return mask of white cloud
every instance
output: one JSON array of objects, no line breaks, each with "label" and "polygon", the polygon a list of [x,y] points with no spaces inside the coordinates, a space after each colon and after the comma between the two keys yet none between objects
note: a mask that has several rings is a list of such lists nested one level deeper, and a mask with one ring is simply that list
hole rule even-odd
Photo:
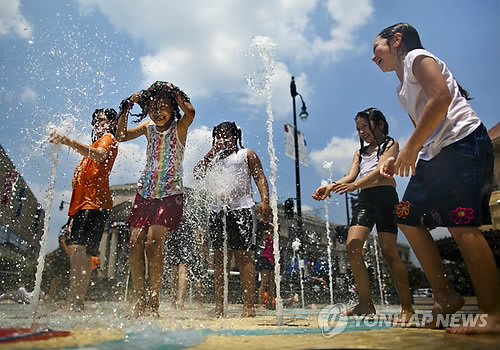
[{"label": "white cloud", "polygon": [[184,185],[191,188],[194,184],[193,168],[201,158],[212,148],[212,132],[207,126],[203,126],[197,129],[194,129],[188,133],[183,164],[184,178]]},{"label": "white cloud", "polygon": [[22,38],[27,38],[31,37],[32,33],[32,27],[26,19],[22,14],[20,10],[20,0],[0,0],[0,35],[6,35],[12,31],[18,36]]},{"label": "white cloud", "polygon": [[[144,44],[150,53],[140,58],[145,78],[145,85],[157,80],[171,81],[181,86],[191,97],[206,96],[223,93],[238,97],[249,95],[249,89],[245,77],[249,73],[249,56],[256,55],[250,50],[252,39],[258,35],[269,36],[276,43],[275,56],[278,64],[274,79],[277,84],[274,90],[288,89],[290,76],[288,67],[293,65],[298,77],[305,76],[300,72],[302,65],[333,62],[348,51],[355,49],[356,30],[363,25],[374,11],[370,0],[341,1],[329,1],[326,7],[323,2],[316,0],[294,0],[277,2],[261,1],[236,1],[214,0],[207,3],[185,0],[180,7],[161,0],[143,0],[138,14],[136,1],[110,0],[80,0],[82,13],[89,14],[94,8],[103,13],[114,26]],[[316,11],[327,11],[331,20],[330,28],[320,33],[311,18]],[[272,102],[279,116],[289,110],[290,102],[284,99]],[[262,98],[255,101],[263,103]]]},{"label": "white cloud", "polygon": [[133,183],[137,182],[144,167],[146,159],[146,146],[144,141],[139,140],[132,142],[125,142],[119,143],[118,155],[115,161],[112,172],[110,176],[110,184],[120,184]]},{"label": "white cloud", "polygon": [[21,94],[20,98],[22,102],[35,102],[38,98],[38,94],[34,89],[30,87],[26,87]]},{"label": "white cloud", "polygon": [[315,150],[310,152],[310,158],[311,162],[317,171],[325,178],[329,177],[328,170],[323,167],[324,161],[333,163],[332,168],[334,173],[341,176],[345,175],[351,165],[354,154],[357,149],[359,149],[359,139],[349,138],[342,138],[333,136],[327,146],[320,150]]}]

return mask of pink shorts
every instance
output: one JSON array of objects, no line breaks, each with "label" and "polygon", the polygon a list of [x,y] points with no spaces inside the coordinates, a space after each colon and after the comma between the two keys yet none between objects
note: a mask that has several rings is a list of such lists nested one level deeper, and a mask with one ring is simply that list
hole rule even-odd
[{"label": "pink shorts", "polygon": [[153,225],[159,225],[167,227],[170,232],[178,230],[183,212],[183,194],[174,195],[159,199],[146,199],[137,193],[127,223],[130,228],[140,228],[147,229]]}]

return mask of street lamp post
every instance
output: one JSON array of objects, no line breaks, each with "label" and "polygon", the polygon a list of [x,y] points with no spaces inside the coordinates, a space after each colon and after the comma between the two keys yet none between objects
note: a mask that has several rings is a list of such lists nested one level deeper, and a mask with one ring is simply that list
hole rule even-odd
[{"label": "street lamp post", "polygon": [[293,113],[294,139],[295,164],[296,186],[297,219],[297,230],[300,241],[303,243],[302,217],[301,202],[300,175],[299,161],[298,138],[297,122],[296,113],[295,97],[298,95],[300,98],[302,103],[301,112],[299,116],[302,120],[306,120],[308,116],[305,103],[301,95],[297,93],[295,81],[294,76],[291,77],[290,90],[292,99]]}]

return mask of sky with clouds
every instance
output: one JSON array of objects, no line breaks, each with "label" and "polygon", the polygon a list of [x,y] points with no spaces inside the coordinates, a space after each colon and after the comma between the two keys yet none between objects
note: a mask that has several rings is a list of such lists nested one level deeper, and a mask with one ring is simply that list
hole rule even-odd
[{"label": "sky with clouds", "polygon": [[[277,191],[280,202],[295,195],[294,161],[284,155],[284,123],[292,123],[292,102],[289,89],[291,76],[295,76],[297,88],[307,105],[309,117],[306,121],[298,120],[298,127],[306,135],[309,160],[309,167],[301,166],[303,212],[324,217],[324,205],[311,199],[311,194],[330,173],[322,164],[331,161],[334,180],[344,175],[359,144],[353,119],[358,111],[374,106],[382,110],[390,123],[390,134],[404,145],[412,130],[412,124],[396,100],[397,77],[392,73],[383,74],[371,60],[373,40],[381,29],[398,22],[410,22],[419,32],[424,46],[446,62],[460,82],[474,98],[472,105],[488,129],[499,123],[500,69],[499,1],[487,0],[474,3],[462,0],[387,1],[351,0],[226,1],[222,0],[173,2],[160,0],[131,1],[127,0],[0,0],[0,143],[39,199],[44,204],[50,175],[49,146],[46,141],[48,131],[56,125],[83,142],[89,142],[91,113],[96,107],[117,107],[122,99],[158,80],[170,81],[179,86],[190,96],[197,112],[189,133],[184,167],[186,185],[193,183],[192,168],[201,155],[209,149],[211,128],[222,121],[235,121],[243,130],[243,145],[258,152],[268,176],[270,171],[266,122],[272,113],[274,142],[278,163]],[[72,174],[80,156],[64,147],[60,152],[48,248],[55,248],[58,228],[66,221],[65,212],[58,211],[57,204],[70,199]],[[145,139],[120,144],[119,156],[111,177],[111,184],[133,183],[137,180],[144,164]],[[336,196],[329,203],[330,222],[346,224],[344,197]],[[398,190],[401,196],[408,179],[398,179]]]}]

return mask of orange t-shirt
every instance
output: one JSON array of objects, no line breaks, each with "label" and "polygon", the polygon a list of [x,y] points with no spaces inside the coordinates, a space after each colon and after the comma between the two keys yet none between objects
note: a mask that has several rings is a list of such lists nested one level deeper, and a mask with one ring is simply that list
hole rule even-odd
[{"label": "orange t-shirt", "polygon": [[108,152],[107,158],[103,161],[98,163],[84,157],[77,166],[74,173],[72,186],[73,188],[68,215],[71,216],[75,215],[78,211],[86,209],[112,209],[113,203],[111,192],[109,186],[109,176],[118,152],[118,143],[112,134],[107,133],[92,144],[91,147],[95,148],[104,147]]}]

